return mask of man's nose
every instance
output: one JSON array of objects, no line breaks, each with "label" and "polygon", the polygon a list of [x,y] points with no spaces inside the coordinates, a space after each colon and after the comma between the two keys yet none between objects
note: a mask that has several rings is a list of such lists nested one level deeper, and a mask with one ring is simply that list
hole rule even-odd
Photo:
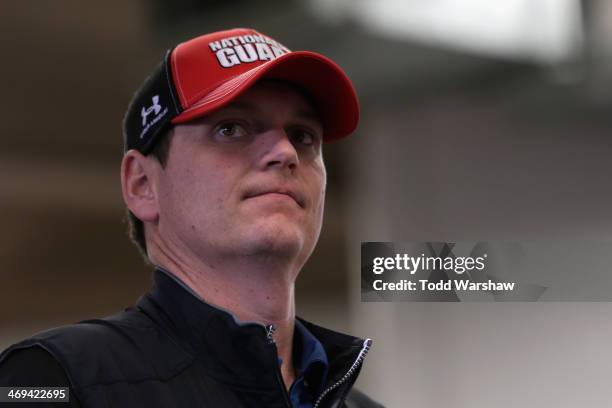
[{"label": "man's nose", "polygon": [[273,168],[294,170],[299,164],[299,157],[296,148],[292,143],[284,129],[271,129],[259,135],[258,138],[263,147],[263,153],[259,160],[261,164],[265,169]]}]

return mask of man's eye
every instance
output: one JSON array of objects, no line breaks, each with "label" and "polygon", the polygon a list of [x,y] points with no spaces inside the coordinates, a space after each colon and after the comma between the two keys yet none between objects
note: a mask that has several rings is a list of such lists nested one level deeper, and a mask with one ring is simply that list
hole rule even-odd
[{"label": "man's eye", "polygon": [[218,126],[215,133],[219,136],[224,139],[237,139],[246,136],[247,134],[245,127],[238,123],[234,122],[228,122],[222,124]]},{"label": "man's eye", "polygon": [[303,129],[294,129],[291,133],[291,138],[293,142],[298,144],[310,146],[310,145],[314,145],[317,140],[317,136],[313,132]]}]

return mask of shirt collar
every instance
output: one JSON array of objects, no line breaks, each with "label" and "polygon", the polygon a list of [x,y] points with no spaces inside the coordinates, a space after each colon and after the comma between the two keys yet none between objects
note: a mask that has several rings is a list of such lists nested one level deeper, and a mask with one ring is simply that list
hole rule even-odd
[{"label": "shirt collar", "polygon": [[320,341],[298,320],[295,321],[294,342],[294,364],[296,371],[296,378],[303,377],[309,386],[314,392],[318,392],[325,382],[329,365],[327,355]]}]

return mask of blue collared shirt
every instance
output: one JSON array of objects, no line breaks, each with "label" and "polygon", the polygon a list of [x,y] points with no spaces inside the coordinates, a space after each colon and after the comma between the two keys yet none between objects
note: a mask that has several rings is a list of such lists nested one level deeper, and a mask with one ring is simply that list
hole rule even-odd
[{"label": "blue collared shirt", "polygon": [[296,378],[289,391],[291,402],[294,408],[312,408],[316,397],[323,391],[322,388],[326,380],[328,368],[328,359],[322,345],[314,335],[300,322],[296,319],[295,323],[293,360],[296,373]]}]

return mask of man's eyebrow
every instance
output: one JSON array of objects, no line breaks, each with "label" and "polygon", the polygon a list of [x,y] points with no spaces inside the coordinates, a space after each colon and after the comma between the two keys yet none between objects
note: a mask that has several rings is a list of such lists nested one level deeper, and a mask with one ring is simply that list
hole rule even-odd
[{"label": "man's eyebrow", "polygon": [[308,109],[310,110],[299,110],[297,113],[298,116],[305,119],[313,121],[315,121],[322,124],[322,120],[319,114],[313,110]]},{"label": "man's eyebrow", "polygon": [[247,110],[258,110],[258,108],[255,104],[247,103],[249,102],[237,101],[233,101],[229,103],[223,108],[228,109],[232,109]]},{"label": "man's eyebrow", "polygon": [[[255,104],[249,102],[241,101],[233,101],[225,105],[224,109],[234,109],[246,111],[253,111],[256,113],[260,111],[259,107]],[[303,119],[317,122],[322,124],[322,120],[319,114],[315,111],[311,109],[300,109],[295,113],[298,117]]]}]

